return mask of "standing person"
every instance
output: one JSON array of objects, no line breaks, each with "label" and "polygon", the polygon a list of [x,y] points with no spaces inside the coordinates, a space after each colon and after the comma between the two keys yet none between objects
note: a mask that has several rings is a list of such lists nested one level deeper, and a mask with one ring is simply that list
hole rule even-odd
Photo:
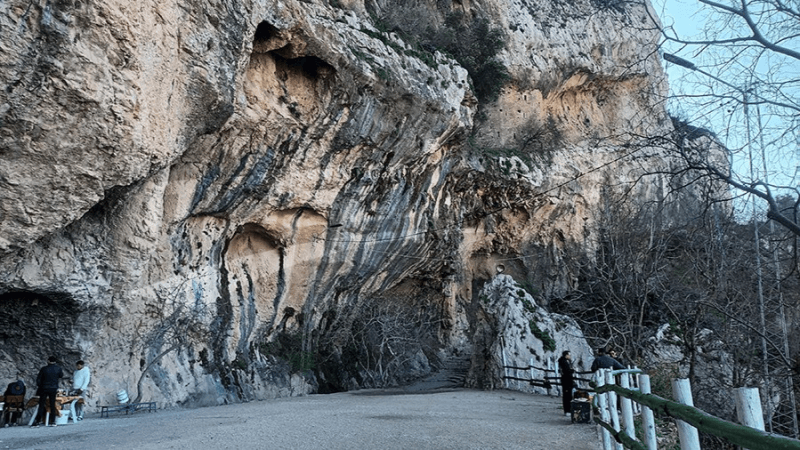
[{"label": "standing person", "polygon": [[572,364],[570,351],[567,350],[563,352],[561,357],[558,360],[558,365],[560,373],[560,381],[562,388],[562,404],[565,415],[569,416],[571,411],[572,394],[574,386],[574,371]]},{"label": "standing person", "polygon": [[622,370],[626,368],[618,361],[608,354],[606,354],[605,348],[600,348],[602,349],[598,349],[598,355],[593,362],[591,367],[591,371],[595,372],[600,369],[605,369]]},{"label": "standing person", "polygon": [[[56,357],[51,355],[48,359],[48,365],[41,368],[37,376],[37,394],[39,397],[39,406],[37,418],[32,426],[34,427],[39,426],[46,413],[46,407],[49,401],[50,414],[55,427],[56,409],[56,397],[60,380],[63,376],[63,371],[56,363]],[[49,424],[44,425],[49,426]]]},{"label": "standing person", "polygon": [[608,352],[608,353],[611,358],[615,360],[619,365],[623,366],[623,368],[627,368],[625,366],[620,360],[617,355],[618,355],[616,351],[612,349]]},{"label": "standing person", "polygon": [[[73,374],[73,379],[71,395],[77,395],[82,397],[85,403],[87,391],[91,376],[89,368],[85,366],[84,361],[80,360],[76,364],[76,369]],[[83,420],[83,412],[84,404],[79,402],[76,406],[77,421]]]}]

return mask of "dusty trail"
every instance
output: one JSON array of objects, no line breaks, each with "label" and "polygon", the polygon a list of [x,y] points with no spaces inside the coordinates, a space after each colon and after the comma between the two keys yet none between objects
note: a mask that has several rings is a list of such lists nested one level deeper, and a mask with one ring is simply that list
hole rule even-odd
[{"label": "dusty trail", "polygon": [[560,399],[511,391],[481,391],[457,389],[424,393],[409,393],[405,391],[364,391],[271,400],[204,408],[167,410],[101,419],[97,414],[87,414],[87,419],[76,425],[37,428],[15,427],[0,429],[0,448],[73,449],[229,449],[258,448],[281,449],[474,449],[600,450],[595,425],[573,424],[560,411]]}]

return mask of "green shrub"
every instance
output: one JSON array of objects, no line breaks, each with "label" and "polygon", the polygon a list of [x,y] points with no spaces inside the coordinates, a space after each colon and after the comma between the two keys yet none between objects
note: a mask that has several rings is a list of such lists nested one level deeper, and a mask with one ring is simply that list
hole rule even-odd
[{"label": "green shrub", "polygon": [[232,361],[232,366],[240,370],[246,370],[247,368],[247,364],[244,360],[240,359],[238,357]]},{"label": "green shrub", "polygon": [[535,305],[530,302],[527,298],[524,298],[524,296],[520,296],[523,306],[524,310],[525,310],[532,313],[535,312]]},{"label": "green shrub", "polygon": [[538,289],[534,287],[531,283],[527,282],[521,283],[521,287],[527,291],[531,296],[531,297],[535,297],[538,293]]},{"label": "green shrub", "polygon": [[474,93],[480,102],[491,102],[497,99],[502,89],[510,79],[509,71],[495,58],[505,45],[503,31],[499,28],[494,28],[486,18],[475,19],[471,22],[461,13],[452,13],[445,19],[445,27],[438,31],[429,34],[426,47],[440,50],[450,55],[467,70],[472,80]]},{"label": "green shrub", "polygon": [[536,338],[542,341],[544,350],[547,351],[552,352],[556,350],[556,345],[555,341],[552,337],[548,331],[544,331],[540,329],[534,320],[529,321],[529,326],[532,333]]},{"label": "green shrub", "polygon": [[[448,15],[442,27],[422,29],[415,28],[416,21],[408,21],[404,24],[386,17],[378,17],[375,13],[370,12],[376,32],[362,28],[362,32],[383,42],[397,51],[419,59],[435,70],[438,66],[434,54],[438,51],[454,59],[469,72],[471,80],[471,87],[480,102],[491,102],[497,99],[503,87],[511,79],[506,67],[497,60],[496,56],[505,46],[503,30],[492,25],[487,18],[472,19],[461,13],[453,13]],[[391,40],[387,34],[395,31],[410,48],[404,48]]]}]

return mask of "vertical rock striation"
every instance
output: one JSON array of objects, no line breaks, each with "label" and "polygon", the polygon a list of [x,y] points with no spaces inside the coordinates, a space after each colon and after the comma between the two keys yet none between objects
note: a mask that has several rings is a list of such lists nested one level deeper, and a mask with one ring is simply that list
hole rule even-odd
[{"label": "vertical rock striation", "polygon": [[[594,219],[613,185],[631,190],[633,201],[661,200],[666,194],[666,179],[631,185],[642,173],[669,165],[667,157],[637,140],[671,131],[662,103],[665,86],[655,47],[657,37],[647,5],[516,1],[450,2],[336,1],[191,1],[8,1],[0,4],[0,159],[0,304],[11,313],[1,320],[0,379],[21,367],[30,379],[41,358],[53,352],[69,363],[82,356],[95,371],[92,403],[104,403],[122,388],[171,404],[209,404],[366,386],[380,374],[384,383],[398,383],[475,352],[481,316],[489,313],[479,299],[482,286],[500,271],[527,287],[545,307],[548,296],[566,292],[574,285],[577,261],[592,261]],[[413,30],[445,30],[452,17],[487,19],[506,43],[498,58],[510,76],[496,100],[478,101],[473,88],[479,80],[451,55],[412,39]],[[398,320],[421,330],[413,340],[403,329],[387,327]],[[474,362],[472,383],[486,375]],[[556,339],[560,347],[585,344]]]}]

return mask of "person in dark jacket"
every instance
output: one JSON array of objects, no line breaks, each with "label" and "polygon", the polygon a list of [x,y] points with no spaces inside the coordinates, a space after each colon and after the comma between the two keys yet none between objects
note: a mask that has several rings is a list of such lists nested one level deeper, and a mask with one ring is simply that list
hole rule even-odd
[{"label": "person in dark jacket", "polygon": [[8,385],[3,395],[5,396],[20,395],[24,396],[26,392],[26,388],[24,382],[20,376],[18,380],[13,382]]},{"label": "person in dark jacket", "polygon": [[607,354],[604,348],[598,349],[598,355],[593,362],[591,367],[591,371],[595,372],[600,369],[606,369],[621,370],[626,368],[622,364],[611,356]]},{"label": "person in dark jacket", "polygon": [[569,415],[571,412],[571,406],[573,394],[574,382],[574,371],[572,364],[570,351],[567,350],[563,352],[561,357],[558,360],[558,364],[560,376],[560,381],[562,388],[562,404],[565,415]]},{"label": "person in dark jacket", "polygon": [[52,426],[55,426],[56,410],[56,397],[60,380],[64,375],[62,369],[57,365],[55,356],[48,357],[48,365],[41,368],[37,376],[37,394],[39,397],[39,406],[37,418],[32,426],[39,426],[46,413],[46,407],[49,401],[50,415],[53,422]]},{"label": "person in dark jacket", "polygon": [[[22,413],[22,409],[24,406],[24,397],[26,393],[26,387],[22,379],[23,377],[20,373],[17,380],[9,384],[4,392],[5,402],[6,404],[2,413],[3,418],[2,422],[5,426],[14,425],[17,423]],[[11,403],[9,399],[12,396],[21,396],[21,401],[17,404]]]}]

